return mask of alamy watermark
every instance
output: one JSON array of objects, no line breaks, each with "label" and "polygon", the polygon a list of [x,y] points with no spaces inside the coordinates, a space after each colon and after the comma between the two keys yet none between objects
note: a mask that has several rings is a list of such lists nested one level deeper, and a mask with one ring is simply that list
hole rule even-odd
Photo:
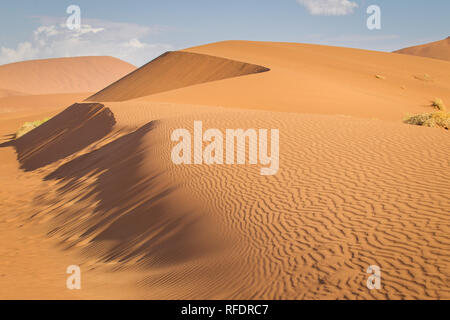
[{"label": "alamy watermark", "polygon": [[69,30],[80,30],[81,28],[81,8],[77,5],[71,5],[67,7],[66,13],[71,15],[67,18],[66,22],[66,25]]},{"label": "alamy watermark", "polygon": [[[218,129],[211,128],[203,132],[203,125],[202,121],[194,121],[194,126],[193,139],[190,131],[182,128],[174,130],[171,135],[171,141],[178,142],[173,148],[171,154],[171,158],[174,164],[178,165],[183,164],[194,164],[221,165],[225,164],[230,165],[236,164],[241,165],[246,164],[246,152],[248,149],[248,164],[253,165],[259,164],[266,167],[260,169],[260,175],[275,175],[279,169],[279,129],[270,129],[270,134],[268,129],[248,129],[244,131],[243,129],[226,129],[225,134]],[[268,152],[269,144],[270,138],[270,156]],[[204,147],[204,143],[208,144]]]},{"label": "alamy watermark", "polygon": [[381,289],[381,269],[379,266],[375,265],[370,265],[372,266],[369,266],[366,272],[372,275],[368,277],[367,282],[366,284],[368,289],[371,290],[375,289],[377,290]]},{"label": "alamy watermark", "polygon": [[368,29],[371,30],[380,30],[381,28],[381,8],[377,5],[371,5],[367,8],[366,13],[370,15],[367,20],[366,24]]},{"label": "alamy watermark", "polygon": [[75,265],[71,265],[67,267],[66,273],[71,275],[66,279],[66,287],[70,290],[80,290],[81,288],[81,270],[79,266]]}]

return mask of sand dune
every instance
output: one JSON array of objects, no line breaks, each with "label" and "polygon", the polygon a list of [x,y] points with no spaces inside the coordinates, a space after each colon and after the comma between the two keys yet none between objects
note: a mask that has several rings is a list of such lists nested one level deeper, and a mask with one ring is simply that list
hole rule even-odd
[{"label": "sand dune", "polygon": [[[226,41],[183,50],[187,52],[205,54],[267,67],[271,71],[261,73],[193,85],[174,90],[153,94],[147,90],[148,96],[141,98],[146,101],[209,105],[292,112],[328,114],[345,114],[361,117],[400,121],[407,113],[419,113],[424,111],[434,97],[439,97],[445,101],[450,101],[450,66],[446,61],[426,60],[416,57],[354,49],[302,44],[240,41]],[[135,88],[132,84],[146,78],[142,76],[138,78],[133,74],[113,85],[119,89],[121,81],[127,81],[123,86],[123,96],[107,95],[108,89],[97,95],[92,96],[91,100],[102,101],[122,100],[145,94],[143,87]],[[157,79],[165,79],[164,69],[153,69],[150,63],[145,67],[152,71],[151,75]],[[203,69],[190,75],[201,83]],[[429,81],[420,80],[425,73],[429,77]],[[152,82],[147,81],[144,85],[148,89]],[[127,94],[136,90],[139,90],[140,94]],[[376,75],[381,75],[384,79],[378,79]]]},{"label": "sand dune", "polygon": [[[39,169],[42,181],[29,205],[33,208],[20,214],[22,223],[45,225],[50,238],[59,241],[61,248],[72,248],[84,270],[122,270],[121,279],[140,272],[140,280],[134,284],[142,290],[133,297],[160,298],[348,298],[364,299],[381,298],[448,298],[448,213],[450,209],[448,175],[449,137],[446,131],[349,117],[254,111],[199,106],[127,102],[119,103],[74,105],[11,145],[16,148],[21,165],[26,170]],[[206,165],[176,166],[171,162],[170,153],[173,144],[168,137],[176,127],[192,130],[193,120],[202,119],[206,126],[217,128],[280,128],[280,173],[270,177],[260,176],[258,166],[210,166]],[[366,288],[366,268],[373,263],[383,270],[383,291],[371,291]]]},{"label": "sand dune", "polygon": [[135,69],[135,67],[121,60],[111,57],[77,57],[75,58],[65,58],[25,61],[0,66],[0,88],[33,94],[73,93],[78,92],[94,92],[99,90],[127,74]]},{"label": "sand dune", "polygon": [[445,60],[450,61],[450,37],[446,38],[446,39],[438,41],[416,46],[405,48],[393,52],[404,54],[431,58]]},{"label": "sand dune", "polygon": [[121,101],[128,100],[157,93],[190,86],[197,84],[209,82],[269,71],[265,67],[207,55],[185,52],[167,52],[144,66],[108,87],[89,98],[88,100],[107,101]]},{"label": "sand dune", "polygon": [[[171,60],[168,66],[156,60],[95,95],[95,100],[119,100],[150,94],[135,100],[75,103],[23,137],[0,144],[0,177],[10,185],[0,190],[0,231],[1,253],[20,266],[30,263],[34,268],[31,280],[26,267],[16,268],[0,259],[0,285],[0,298],[13,296],[14,288],[23,288],[27,297],[72,298],[231,299],[449,299],[450,210],[449,149],[450,137],[446,130],[406,125],[400,121],[404,111],[429,110],[427,97],[440,96],[448,101],[449,69],[447,62],[410,56],[312,45],[250,42],[223,42],[187,50],[197,54],[173,53],[159,58]],[[205,128],[228,129],[280,129],[280,168],[275,176],[261,176],[259,165],[175,165],[171,159],[171,133],[180,127],[192,132],[194,120],[201,120]],[[58,271],[69,264],[79,265],[83,271],[83,290],[72,294],[63,286],[65,279]],[[382,290],[369,290],[366,286],[369,265],[380,265],[382,273]],[[22,113],[0,113],[0,135],[10,134]],[[38,253],[45,257],[33,259],[19,252],[21,243],[33,258]],[[432,78],[425,81],[413,77],[428,72]],[[259,66],[270,68],[269,72],[251,73]],[[206,68],[195,68],[196,63],[205,63]],[[245,70],[246,76],[236,76],[239,70]],[[380,73],[387,79],[375,78]]]},{"label": "sand dune", "polygon": [[11,90],[7,90],[3,89],[0,88],[0,98],[8,97],[13,96],[22,96],[27,94],[20,92]]},{"label": "sand dune", "polygon": [[17,112],[21,112],[25,115],[36,112],[41,112],[45,110],[50,110],[58,108],[64,108],[77,101],[82,101],[91,94],[89,93],[68,93],[64,94],[57,94],[35,95],[11,96],[0,98],[0,113],[15,113],[14,116],[16,116]]}]

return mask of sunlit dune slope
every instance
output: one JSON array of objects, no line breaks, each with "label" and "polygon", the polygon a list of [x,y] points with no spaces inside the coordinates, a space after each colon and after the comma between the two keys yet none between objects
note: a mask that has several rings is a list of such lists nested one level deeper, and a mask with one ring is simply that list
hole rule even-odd
[{"label": "sunlit dune slope", "polygon": [[406,48],[395,51],[393,52],[404,54],[431,58],[445,60],[450,61],[450,37],[446,38],[446,39],[425,44]]},{"label": "sunlit dune slope", "polygon": [[0,98],[15,96],[22,96],[27,94],[25,93],[11,90],[1,89],[0,87]]},{"label": "sunlit dune slope", "polygon": [[[10,113],[0,114],[0,127],[4,143],[0,144],[0,176],[5,187],[0,190],[0,255],[9,257],[0,261],[1,297],[21,296],[14,288],[25,288],[28,297],[70,298],[72,293],[64,287],[66,260],[82,268],[83,290],[75,290],[78,297],[179,299],[448,299],[450,211],[449,149],[450,137],[447,130],[407,125],[400,121],[405,112],[429,112],[429,100],[437,96],[449,102],[450,75],[448,62],[405,55],[301,44],[232,41],[212,44],[164,55],[94,96],[96,101],[73,104],[40,126],[16,140],[11,140]],[[174,164],[172,133],[181,128],[193,135],[193,123],[200,120],[205,129],[279,129],[279,171],[269,177],[260,174],[263,164],[249,165],[247,148],[237,148],[236,153],[246,155],[246,164]],[[380,266],[382,274],[382,290],[369,290],[367,268],[372,265]],[[101,99],[125,100],[142,94],[149,95],[128,101],[96,102]],[[11,171],[14,159],[13,152],[17,154],[17,171]],[[61,280],[55,278],[55,270],[62,270]],[[210,142],[202,141],[200,145],[205,148]],[[37,230],[32,235],[23,230]]]},{"label": "sunlit dune slope", "polygon": [[99,101],[120,101],[132,99],[148,95],[203,83],[268,71],[265,67],[207,55],[185,52],[167,52],[144,66],[108,87],[89,98],[88,100]]},{"label": "sunlit dune slope", "polygon": [[187,49],[183,52],[195,52],[260,65],[269,68],[270,72],[206,83],[152,95],[142,98],[147,101],[211,105],[303,113],[340,114],[399,121],[408,113],[426,112],[431,100],[435,97],[439,97],[445,101],[450,101],[450,67],[449,62],[404,55],[355,49],[303,44],[238,41],[225,41]]},{"label": "sunlit dune slope", "polygon": [[[105,272],[103,268],[112,265],[118,278],[107,277],[108,295],[120,297],[124,294],[118,284],[139,275],[140,280],[127,293],[136,298],[238,298],[242,299],[263,298],[349,298],[362,299],[385,298],[448,298],[447,275],[449,190],[448,177],[448,131],[376,120],[337,116],[311,115],[137,101],[115,103],[86,103],[73,105],[40,127],[7,146],[15,147],[22,169],[40,173],[44,179],[30,200],[30,209],[22,202],[19,223],[46,225],[47,236],[58,241],[61,247],[80,254],[73,260],[83,266],[86,277]],[[171,133],[178,128],[185,128],[191,132],[194,120],[202,120],[205,128],[278,128],[280,132],[280,170],[275,176],[260,176],[260,165],[174,165],[171,159]],[[373,264],[382,267],[383,290],[368,290],[366,268]],[[86,295],[95,291],[85,282]]]},{"label": "sunlit dune slope", "polygon": [[25,61],[0,66],[0,88],[31,94],[69,93],[80,92],[94,92],[99,90],[127,74],[135,69],[133,65],[112,57],[77,57],[73,58],[63,58]]}]

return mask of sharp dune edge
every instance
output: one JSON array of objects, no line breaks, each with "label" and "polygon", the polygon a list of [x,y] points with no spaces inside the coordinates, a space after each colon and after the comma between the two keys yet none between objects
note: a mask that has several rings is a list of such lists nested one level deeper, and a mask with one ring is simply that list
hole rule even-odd
[{"label": "sharp dune edge", "polygon": [[197,84],[269,71],[267,68],[260,66],[208,55],[186,52],[167,52],[154,60],[118,81],[92,96],[87,100],[108,101],[123,101],[150,95],[161,92],[168,91]]},{"label": "sharp dune edge", "polygon": [[[0,147],[2,183],[0,207],[3,213],[0,223],[1,254],[10,258],[8,264],[0,263],[1,298],[10,298],[19,290],[22,297],[70,299],[77,298],[179,298],[370,299],[448,299],[450,232],[449,136],[447,131],[401,124],[403,111],[426,110],[425,98],[439,94],[446,100],[450,67],[444,62],[400,55],[330,47],[275,43],[225,42],[187,50],[265,67],[271,71],[192,85],[192,79],[183,83],[187,87],[171,90],[169,73],[164,80],[164,92],[128,101],[98,101],[73,104],[36,129],[15,141],[6,141]],[[171,162],[171,132],[178,128],[192,129],[194,120],[202,120],[205,128],[280,128],[280,170],[276,176],[260,176],[258,166],[197,165],[177,166]],[[65,267],[77,263],[83,270],[83,290],[73,293],[63,288]],[[380,265],[382,272],[382,290],[367,290],[368,265]],[[138,70],[109,88],[110,99],[122,100],[129,93],[118,90],[134,77],[146,79]],[[1,117],[1,135],[8,134],[24,115],[20,113]],[[412,76],[417,72],[430,73],[434,82],[423,83]],[[405,81],[412,89],[405,95],[397,93],[397,86]],[[387,84],[370,75],[381,72],[387,75]],[[148,89],[141,88],[131,96],[139,95]],[[29,254],[14,254],[18,248]],[[178,58],[200,57],[182,54]],[[198,79],[212,79],[202,74]],[[239,90],[245,83],[248,90]],[[33,276],[26,272],[33,267]]]},{"label": "sharp dune edge", "polygon": [[450,37],[447,37],[446,39],[417,46],[410,47],[398,50],[393,52],[398,53],[412,55],[425,57],[450,61]]},{"label": "sharp dune edge", "polygon": [[[147,65],[149,74],[138,71],[89,99],[96,101],[120,101],[128,94],[128,99],[138,96],[129,94],[138,90],[142,95],[146,90],[148,95],[138,99],[143,101],[195,104],[276,111],[324,114],[345,114],[361,117],[397,121],[404,117],[406,113],[424,113],[432,98],[439,97],[445,101],[450,101],[450,75],[448,62],[417,57],[354,49],[303,44],[241,41],[225,41],[187,49],[182,52],[210,55],[264,67],[271,71],[251,75],[185,86],[181,88],[164,92],[151,91],[160,78],[173,80],[173,76],[167,76],[159,67],[158,60]],[[191,71],[196,65],[190,56],[184,56],[182,66]],[[426,73],[430,77],[427,81],[421,80]],[[170,69],[169,75],[177,75],[176,71]],[[384,80],[377,79],[375,75],[383,75]],[[194,72],[197,79],[203,79],[200,75]],[[115,87],[122,95],[116,93]],[[157,68],[152,69],[154,63]]]}]

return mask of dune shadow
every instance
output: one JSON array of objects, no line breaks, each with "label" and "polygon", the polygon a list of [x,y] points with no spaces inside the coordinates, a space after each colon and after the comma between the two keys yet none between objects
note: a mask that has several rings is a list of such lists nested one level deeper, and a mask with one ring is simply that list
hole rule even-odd
[{"label": "dune shadow", "polygon": [[95,103],[77,103],[72,105],[48,121],[19,138],[8,142],[2,145],[15,147],[21,167],[26,171],[32,171],[60,160],[81,150],[104,137],[112,131],[116,122],[112,112],[101,104]]},{"label": "dune shadow", "polygon": [[[64,207],[65,198],[75,193],[78,197],[77,203],[96,203],[92,213],[85,217],[85,209],[66,207],[62,208],[52,220],[53,229],[49,234],[57,233],[64,238],[76,238],[76,240],[64,240],[68,247],[84,242],[83,248],[85,254],[105,262],[110,261],[124,262],[132,260],[147,265],[163,265],[180,263],[200,256],[216,247],[213,241],[204,241],[206,233],[209,228],[203,216],[197,209],[183,202],[186,198],[180,194],[177,187],[168,183],[167,178],[161,170],[149,163],[148,154],[153,147],[151,140],[148,135],[155,127],[155,122],[151,122],[136,130],[94,151],[76,158],[60,167],[45,177],[45,180],[58,180],[58,198]],[[87,178],[94,181],[83,185]]]}]

